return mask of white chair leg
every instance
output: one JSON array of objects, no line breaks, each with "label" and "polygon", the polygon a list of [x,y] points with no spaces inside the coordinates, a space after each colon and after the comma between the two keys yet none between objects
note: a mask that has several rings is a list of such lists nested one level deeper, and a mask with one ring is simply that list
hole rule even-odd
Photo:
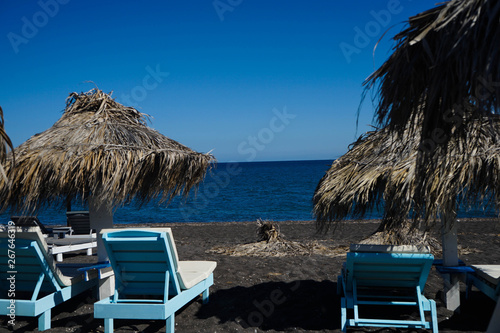
[{"label": "white chair leg", "polygon": [[56,253],[56,261],[58,262],[62,262],[63,260],[63,255],[62,253],[58,253],[57,255]]},{"label": "white chair leg", "polygon": [[92,256],[92,248],[88,248],[87,251],[87,256]]}]

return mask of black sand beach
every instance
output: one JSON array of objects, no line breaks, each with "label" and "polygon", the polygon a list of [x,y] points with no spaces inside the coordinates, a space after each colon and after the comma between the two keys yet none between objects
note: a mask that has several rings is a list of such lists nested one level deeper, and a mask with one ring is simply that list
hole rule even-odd
[{"label": "black sand beach", "polygon": [[[304,242],[316,241],[318,245],[337,248],[336,255],[313,254],[308,256],[260,257],[243,256],[239,257],[213,253],[210,249],[255,242],[256,222],[205,223],[179,223],[166,225],[172,228],[178,251],[181,260],[212,260],[218,263],[214,276],[215,283],[210,292],[210,302],[203,306],[199,298],[176,313],[176,332],[340,332],[340,300],[336,293],[337,277],[345,257],[345,248],[351,243],[356,243],[373,232],[378,225],[377,221],[350,221],[343,224],[333,233],[317,234],[313,221],[298,222],[279,222],[281,231],[288,240]],[[440,299],[442,280],[434,268],[428,279],[425,292],[426,297],[436,299],[440,332],[484,332],[496,304],[474,288],[469,300],[465,300],[465,288],[463,284],[461,314],[456,314],[447,310]],[[459,221],[459,232],[460,258],[468,264],[500,264],[500,226],[496,220],[469,219]],[[45,332],[104,332],[103,321],[93,318],[93,296],[89,291],[52,310],[52,329]],[[165,323],[161,321],[143,321],[115,320],[115,332],[165,332]],[[37,332],[37,319],[24,317],[18,319],[14,332]],[[96,262],[96,256],[66,255],[65,262]],[[0,332],[13,331],[6,327],[7,321],[4,316],[0,322]],[[397,332],[397,329],[377,329],[376,332]],[[373,328],[359,331],[374,332]],[[437,229],[432,232],[439,235]]]}]

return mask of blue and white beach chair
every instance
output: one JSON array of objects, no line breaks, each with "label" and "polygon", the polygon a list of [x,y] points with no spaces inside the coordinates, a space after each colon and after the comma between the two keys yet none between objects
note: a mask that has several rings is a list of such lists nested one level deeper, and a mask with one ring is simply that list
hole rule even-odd
[{"label": "blue and white beach chair", "polygon": [[0,281],[2,293],[0,301],[0,315],[6,315],[15,321],[18,316],[38,317],[38,328],[41,332],[51,328],[51,309],[90,288],[97,285],[97,275],[91,276],[87,281],[82,274],[75,268],[60,267],[56,266],[43,235],[38,227],[10,227],[0,232]]},{"label": "blue and white beach chair", "polygon": [[150,229],[128,229],[120,230],[112,229],[102,230],[104,244],[112,267],[115,273],[115,290],[114,295],[96,303],[94,307],[94,318],[104,318],[105,326],[105,332],[113,332],[113,319],[137,319],[166,320],[166,332],[174,332],[174,320],[175,312],[202,293],[204,303],[208,302],[209,288],[213,283],[213,272],[216,267],[216,262],[208,261],[179,261],[172,233],[170,228],[152,228]]},{"label": "blue and white beach chair", "polygon": [[[433,332],[438,332],[436,308],[435,302],[424,297],[423,292],[427,278],[433,262],[433,255],[425,248],[410,246],[362,245],[351,245],[350,252],[347,253],[347,260],[338,279],[338,292],[342,294],[341,303],[341,328],[344,333],[348,327],[370,326],[375,327],[432,328]],[[360,313],[360,308],[369,305],[393,307],[412,306],[418,310],[419,320],[404,320],[377,316],[363,317]],[[430,311],[430,321],[426,320],[425,313]]]}]

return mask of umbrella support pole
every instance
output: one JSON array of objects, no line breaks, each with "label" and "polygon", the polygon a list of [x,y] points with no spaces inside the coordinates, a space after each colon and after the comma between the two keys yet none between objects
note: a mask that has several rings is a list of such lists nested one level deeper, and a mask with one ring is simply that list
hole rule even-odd
[{"label": "umbrella support pole", "polygon": [[[450,213],[448,214],[443,214],[442,219],[442,238],[443,266],[458,266],[458,256],[457,233],[456,213]],[[444,285],[443,300],[448,310],[459,312],[460,306],[460,274],[443,274]]]},{"label": "umbrella support pole", "polygon": [[[113,213],[105,205],[97,206],[92,198],[89,198],[89,211],[90,227],[96,230],[97,235],[97,249],[98,261],[101,262],[108,261],[109,259],[102,240],[101,229],[113,228]],[[106,277],[99,280],[98,298],[101,300],[110,296],[114,293],[114,275]]]}]

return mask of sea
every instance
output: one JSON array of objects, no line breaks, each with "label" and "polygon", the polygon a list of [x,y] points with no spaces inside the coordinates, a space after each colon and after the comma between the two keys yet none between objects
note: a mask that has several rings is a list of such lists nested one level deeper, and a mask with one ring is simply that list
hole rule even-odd
[{"label": "sea", "polygon": [[[156,200],[140,206],[135,203],[116,208],[114,212],[114,224],[195,222],[255,221],[259,219],[275,221],[314,220],[312,198],[317,185],[334,160],[307,160],[302,161],[253,162],[231,163],[218,163],[208,172],[205,179],[196,190],[192,190],[187,197],[176,197],[167,205]],[[56,207],[48,207],[38,211],[37,215],[41,222],[47,225],[66,225],[66,208]],[[475,207],[459,207],[458,218],[473,217],[498,217],[494,207],[478,203]],[[364,219],[379,219],[382,215],[381,208],[376,208],[364,215]],[[0,214],[0,222],[6,223],[14,212]],[[72,210],[89,210],[76,201],[72,203]]]}]

